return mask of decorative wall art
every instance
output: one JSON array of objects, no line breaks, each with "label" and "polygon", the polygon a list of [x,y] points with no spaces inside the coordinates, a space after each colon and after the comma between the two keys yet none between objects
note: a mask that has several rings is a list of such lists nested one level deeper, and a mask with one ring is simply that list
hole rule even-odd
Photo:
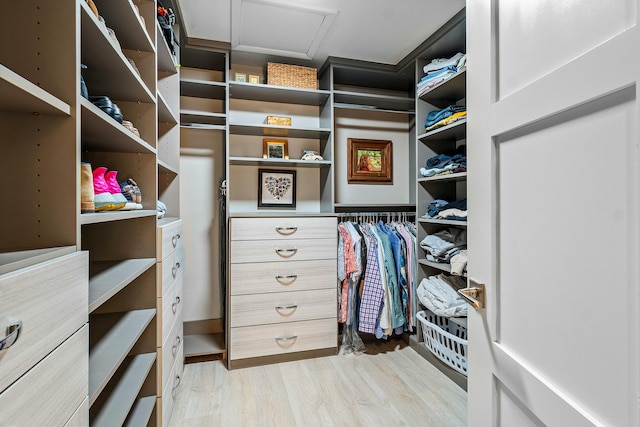
[{"label": "decorative wall art", "polygon": [[377,140],[348,138],[348,183],[361,183],[365,182],[376,183],[389,183],[393,182],[392,167],[392,142],[388,140]]},{"label": "decorative wall art", "polygon": [[288,146],[288,141],[284,139],[263,139],[263,158],[268,159],[289,159]]},{"label": "decorative wall art", "polygon": [[280,170],[258,169],[258,207],[268,207],[291,208],[295,208],[296,204],[296,170]]}]

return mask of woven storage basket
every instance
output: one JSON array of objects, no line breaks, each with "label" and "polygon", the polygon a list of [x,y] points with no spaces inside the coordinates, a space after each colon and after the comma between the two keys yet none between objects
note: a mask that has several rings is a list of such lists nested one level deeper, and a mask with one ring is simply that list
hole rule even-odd
[{"label": "woven storage basket", "polygon": [[291,126],[291,118],[289,117],[273,116],[267,116],[266,123],[272,125]]},{"label": "woven storage basket", "polygon": [[269,62],[267,65],[267,84],[273,85],[311,89],[317,89],[317,69],[314,68]]},{"label": "woven storage basket", "polygon": [[421,324],[424,341],[424,345],[437,357],[452,368],[466,376],[467,374],[467,345],[468,345],[466,328],[451,321],[447,317],[438,316],[427,310],[418,312],[416,315]]}]

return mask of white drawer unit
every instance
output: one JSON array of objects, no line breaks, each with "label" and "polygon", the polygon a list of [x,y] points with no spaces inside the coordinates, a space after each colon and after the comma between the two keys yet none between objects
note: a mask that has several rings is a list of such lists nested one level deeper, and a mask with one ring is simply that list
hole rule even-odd
[{"label": "white drawer unit", "polygon": [[165,387],[162,399],[162,423],[163,427],[168,426],[173,410],[175,398],[179,389],[183,373],[183,363],[180,361],[184,358],[183,350],[183,346],[180,346],[176,359],[169,376],[169,379]]},{"label": "white drawer unit", "polygon": [[172,327],[163,343],[161,355],[162,365],[162,389],[165,389],[166,384],[168,384],[169,376],[171,370],[176,362],[183,363],[182,359],[177,357],[179,354],[183,345],[183,323],[180,321],[176,321]]},{"label": "white drawer unit", "polygon": [[169,255],[173,253],[182,243],[182,221],[178,219],[174,220],[158,227],[157,246],[157,260],[162,261]]},{"label": "white drawer unit", "polygon": [[229,284],[227,310],[228,356],[230,368],[255,365],[331,353],[337,352],[337,321],[336,317],[337,297],[336,277],[337,261],[337,231],[335,218],[325,216],[235,217],[230,219]]},{"label": "white drawer unit", "polygon": [[181,275],[184,270],[184,259],[183,261],[184,251],[180,245],[177,250],[168,256],[161,262],[157,263],[159,281],[158,282],[159,286],[157,291],[159,296],[165,294],[177,278],[177,277]]},{"label": "white drawer unit", "polygon": [[172,286],[162,298],[162,317],[161,321],[162,329],[162,337],[161,342],[164,342],[168,335],[173,324],[177,321],[182,321],[183,294],[183,274],[176,279],[176,280]]}]

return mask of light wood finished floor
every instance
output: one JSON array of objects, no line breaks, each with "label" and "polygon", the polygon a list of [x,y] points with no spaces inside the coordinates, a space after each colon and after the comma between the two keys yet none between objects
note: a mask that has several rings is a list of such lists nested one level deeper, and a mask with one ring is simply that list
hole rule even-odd
[{"label": "light wood finished floor", "polygon": [[342,355],[227,371],[222,361],[186,364],[169,427],[294,426],[306,427],[353,426],[385,426],[458,427],[466,426],[466,393],[401,340],[382,343],[366,343],[367,352],[360,355]]}]

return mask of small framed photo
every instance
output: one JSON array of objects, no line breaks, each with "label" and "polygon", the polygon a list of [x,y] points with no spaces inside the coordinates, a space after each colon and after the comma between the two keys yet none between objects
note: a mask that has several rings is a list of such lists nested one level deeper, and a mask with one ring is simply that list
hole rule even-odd
[{"label": "small framed photo", "polygon": [[258,75],[249,75],[249,79],[248,82],[254,84],[259,84],[260,82],[260,76]]},{"label": "small framed photo", "polygon": [[258,207],[296,208],[296,170],[282,170],[258,169]]},{"label": "small framed photo", "polygon": [[240,73],[236,72],[235,75],[235,81],[238,82],[246,82],[247,77],[246,73]]},{"label": "small framed photo", "polygon": [[288,140],[282,139],[266,139],[266,137],[263,141],[263,158],[268,159],[289,159],[288,146]]},{"label": "small framed photo", "polygon": [[393,182],[392,175],[392,142],[388,140],[376,140],[348,138],[348,183],[361,183],[365,182],[376,183],[389,183]]}]

